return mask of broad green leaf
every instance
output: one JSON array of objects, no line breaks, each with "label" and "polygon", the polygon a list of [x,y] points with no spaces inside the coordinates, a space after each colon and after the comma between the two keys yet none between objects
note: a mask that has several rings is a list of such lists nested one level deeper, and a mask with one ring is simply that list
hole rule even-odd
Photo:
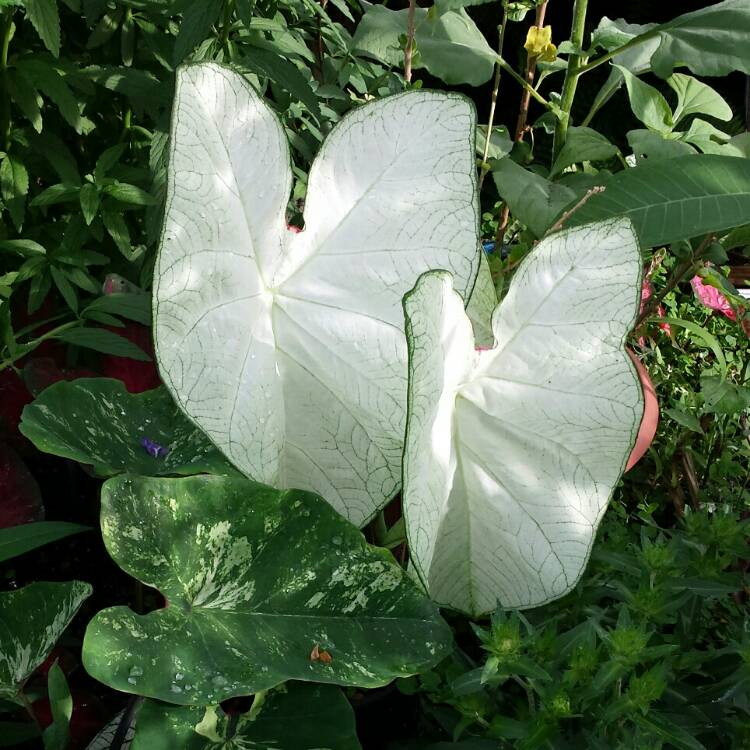
[{"label": "broad green leaf", "polygon": [[43,740],[45,750],[66,750],[70,739],[70,722],[72,714],[73,702],[65,675],[59,664],[55,663],[50,669],[48,673],[47,683],[50,711],[53,723],[44,729]]},{"label": "broad green leaf", "polygon": [[148,294],[137,292],[126,292],[103,295],[95,300],[83,310],[82,315],[86,316],[89,312],[102,312],[114,314],[147,325],[151,325],[151,300]]},{"label": "broad green leaf", "polygon": [[0,529],[0,563],[4,561],[65,537],[85,531],[90,530],[89,527],[67,522],[39,521]]},{"label": "broad green leaf", "polygon": [[415,37],[422,62],[429,72],[450,85],[466,84],[478,86],[488,81],[492,77],[497,54],[489,45],[481,32],[463,8],[454,12],[438,13],[428,13],[425,19],[417,27]]},{"label": "broad green leaf", "polygon": [[0,593],[0,698],[15,700],[19,687],[46,658],[84,601],[93,592],[90,585],[79,580],[61,583],[37,582],[16,590]]},{"label": "broad green leaf", "polygon": [[691,76],[679,73],[675,73],[668,78],[667,82],[677,95],[677,105],[673,114],[674,124],[676,125],[687,116],[694,114],[711,116],[724,121],[732,119],[732,112],[730,107],[724,99],[713,88]]},{"label": "broad green leaf", "polygon": [[109,553],[126,572],[163,593],[169,606],[143,616],[121,606],[99,612],[87,627],[82,658],[88,673],[111,687],[182,705],[214,703],[267,689],[289,679],[372,687],[427,669],[446,655],[451,645],[450,630],[431,603],[387,551],[368,546],[360,532],[317,495],[297,490],[281,491],[240,478],[202,476],[179,479],[158,479],[126,475],[107,480],[102,491],[102,534]]},{"label": "broad green leaf", "polygon": [[174,706],[149,700],[144,702],[138,712],[135,738],[130,750],[215,750],[220,742],[260,750],[274,750],[278,748],[289,748],[295,750],[359,750],[353,711],[340,689],[328,685],[288,682],[269,693],[256,699],[261,705],[238,718],[234,733],[230,734],[232,724],[229,717],[217,706]]},{"label": "broad green leaf", "polygon": [[551,178],[573,164],[588,161],[597,161],[609,159],[617,154],[617,147],[611,143],[603,136],[591,128],[585,127],[570,127],[567,132],[566,141],[556,159],[550,174]]},{"label": "broad green leaf", "polygon": [[[488,159],[499,159],[507,155],[511,152],[514,142],[511,138],[508,130],[506,126],[495,126],[492,130],[488,155]],[[476,136],[476,151],[479,156],[483,156],[486,141],[487,129],[487,125],[478,125]]]},{"label": "broad green leaf", "polygon": [[471,322],[476,344],[481,347],[488,348],[494,344],[494,336],[492,330],[491,318],[498,301],[495,287],[492,277],[489,263],[484,252],[480,250],[481,254],[479,270],[476,282],[466,307],[466,314]]},{"label": "broad green leaf", "polygon": [[640,300],[641,258],[635,233],[628,220],[615,220],[559,232],[541,241],[520,265],[507,294],[493,315],[494,349],[476,352],[471,326],[446,272],[426,273],[405,300],[409,349],[409,405],[402,491],[411,562],[436,603],[479,616],[496,608],[530,608],[563,596],[575,586],[586,565],[596,530],[629,456],[643,415],[643,400],[638,376],[623,344],[637,314]]},{"label": "broad green leaf", "polygon": [[668,103],[664,97],[658,90],[642,81],[623,66],[614,66],[619,69],[624,78],[627,89],[631,107],[634,114],[647,128],[663,133],[671,132],[673,125],[672,113]]},{"label": "broad green leaf", "polygon": [[181,63],[187,55],[191,53],[198,44],[208,37],[212,26],[218,20],[223,4],[223,0],[201,0],[201,2],[191,2],[185,5],[182,19],[179,25],[179,32],[174,46],[173,61],[175,65]]},{"label": "broad green leaf", "polygon": [[680,156],[684,156],[692,154],[697,154],[697,150],[688,144],[680,140],[676,140],[671,134],[663,134],[644,129],[628,131],[626,136],[635,157],[637,165],[661,159],[670,159]]},{"label": "broad green leaf", "polygon": [[728,143],[730,136],[706,121],[695,117],[691,123],[688,131],[682,134],[681,137],[684,141],[695,146],[705,153],[731,156],[735,156],[743,158],[743,154]]},{"label": "broad green leaf", "polygon": [[24,0],[23,5],[29,19],[46,47],[55,57],[59,57],[60,47],[60,23],[56,0]]},{"label": "broad green leaf", "polygon": [[80,189],[79,197],[82,213],[86,224],[90,225],[96,217],[100,203],[99,191],[96,185],[87,182]]},{"label": "broad green leaf", "polygon": [[[19,430],[40,450],[93,466],[97,474],[105,476],[126,472],[154,475],[185,474],[208,472],[220,474],[235,473],[206,437],[185,418],[163,388],[130,395],[121,381],[103,378],[93,378],[57,383],[45,389],[31,405],[25,406]],[[143,445],[144,438],[165,451],[167,455]]]},{"label": "broad green leaf", "polygon": [[356,525],[370,519],[398,490],[405,413],[406,359],[401,298],[421,272],[436,266],[455,271],[457,288],[466,295],[476,276],[478,233],[473,107],[460,95],[413,91],[355,108],[330,132],[310,171],[302,233],[287,230],[285,212],[291,189],[288,144],[277,118],[241,75],[215,64],[187,66],[179,70],[170,147],[167,212],[154,278],[154,329],[160,373],[177,402],[244,474],[274,486],[306,488],[320,493]]},{"label": "broad green leaf", "polygon": [[0,163],[0,194],[16,228],[20,231],[24,221],[26,197],[29,187],[29,178],[26,168],[22,162],[14,156],[6,154]]},{"label": "broad green leaf", "polygon": [[563,208],[567,206],[577,199],[576,193],[571,189],[561,184],[553,182],[535,173],[525,169],[509,158],[502,158],[492,165],[492,175],[501,198],[507,203],[513,216],[527,226],[537,237],[541,237],[552,224]]},{"label": "broad green leaf", "polygon": [[[415,36],[419,57],[413,67],[425,66],[431,74],[450,84],[466,83],[472,85],[480,85],[490,79],[493,72],[496,55],[474,22],[462,7],[456,11],[438,12],[417,8],[415,12]],[[354,33],[352,48],[395,66],[403,65],[404,53],[399,40],[407,31],[407,10],[394,11],[379,5],[369,7]]]},{"label": "broad green leaf", "polygon": [[102,353],[129,358],[141,361],[151,361],[150,357],[139,347],[127,339],[106,329],[98,328],[77,327],[63,331],[55,335],[56,338],[70,344],[94,350]]},{"label": "broad green leaf", "polygon": [[750,160],[725,156],[706,155],[671,158],[666,169],[664,163],[644,164],[615,174],[606,181],[606,191],[593,196],[568,219],[567,225],[572,226],[617,216],[626,216],[631,218],[643,246],[652,247],[735,227],[745,223],[750,212]]}]

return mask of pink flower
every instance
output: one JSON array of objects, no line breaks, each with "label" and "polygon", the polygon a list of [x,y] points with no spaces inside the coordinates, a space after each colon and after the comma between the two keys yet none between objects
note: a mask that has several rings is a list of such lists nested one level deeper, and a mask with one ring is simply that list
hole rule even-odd
[{"label": "pink flower", "polygon": [[691,280],[691,285],[695,294],[704,306],[708,308],[719,312],[732,321],[737,321],[737,316],[736,311],[732,308],[725,296],[716,288],[703,283],[701,277],[696,275]]}]

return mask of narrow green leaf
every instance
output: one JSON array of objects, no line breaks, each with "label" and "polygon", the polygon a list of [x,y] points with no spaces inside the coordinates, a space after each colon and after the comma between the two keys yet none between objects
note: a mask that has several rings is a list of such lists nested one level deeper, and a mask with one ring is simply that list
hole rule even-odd
[{"label": "narrow green leaf", "polygon": [[37,133],[42,131],[43,124],[39,102],[39,96],[29,80],[25,78],[20,71],[11,70],[6,72],[8,89],[10,96]]},{"label": "narrow green leaf", "polygon": [[425,670],[446,656],[451,648],[451,632],[435,607],[387,551],[369,546],[360,532],[319,496],[298,490],[281,491],[240,478],[208,476],[162,479],[122,475],[107,481],[102,490],[102,534],[110,555],[127,573],[161,590],[169,605],[143,617],[122,606],[100,611],[89,624],[84,640],[83,663],[89,674],[113,688],[183,705],[213,703],[270,688],[288,679],[373,687]]},{"label": "narrow green leaf", "polygon": [[54,337],[67,343],[94,350],[102,353],[129,358],[141,361],[151,361],[150,357],[137,346],[127,339],[103,328],[88,328],[80,327],[65,330]]},{"label": "narrow green leaf", "polygon": [[105,150],[99,157],[96,162],[94,173],[94,178],[96,182],[100,182],[119,161],[125,152],[126,148],[126,144],[118,144]]},{"label": "narrow green leaf", "polygon": [[0,164],[0,191],[6,207],[16,228],[20,231],[24,221],[26,197],[29,189],[29,180],[26,168],[22,162],[14,156],[7,154]]},{"label": "narrow green leaf", "polygon": [[42,58],[26,58],[19,64],[19,68],[32,82],[35,87],[39,90],[57,106],[62,116],[79,134],[83,132],[84,123],[79,110],[78,100],[71,90],[61,72]]},{"label": "narrow green leaf", "polygon": [[16,240],[0,240],[0,251],[5,251],[17,253],[25,256],[46,255],[46,249],[41,245],[33,240],[25,239],[18,239]]},{"label": "narrow green leaf", "polygon": [[134,259],[134,252],[131,246],[130,235],[127,225],[121,213],[110,208],[103,208],[101,212],[102,220],[107,231],[114,241],[117,247],[124,256],[129,260]]},{"label": "narrow green leaf", "polygon": [[24,6],[28,17],[44,44],[54,57],[59,57],[60,49],[60,23],[56,0],[24,0]]},{"label": "narrow green leaf", "polygon": [[78,313],[78,299],[74,288],[64,274],[55,265],[50,265],[50,272],[54,283],[60,293],[68,306],[74,313]]},{"label": "narrow green leaf", "polygon": [[146,325],[151,325],[151,300],[150,295],[142,293],[118,293],[99,297],[82,312],[84,316],[93,311],[112,313]]},{"label": "narrow green leaf", "polygon": [[78,196],[80,188],[74,185],[59,183],[47,188],[37,195],[31,200],[29,205],[32,207],[46,206],[74,200]]},{"label": "narrow green leaf", "polygon": [[82,213],[86,224],[90,225],[96,217],[100,203],[99,193],[96,185],[89,183],[85,183],[80,189],[79,197]]},{"label": "narrow green leaf", "polygon": [[64,672],[56,662],[48,672],[48,692],[50,708],[53,723],[46,728],[43,733],[44,750],[65,750],[70,740],[70,721],[72,714],[73,702]]},{"label": "narrow green leaf", "polygon": [[61,522],[39,521],[0,529],[0,563],[67,536],[90,530],[89,527],[67,522]]},{"label": "narrow green leaf", "polygon": [[150,194],[134,185],[126,183],[115,182],[111,184],[106,185],[102,188],[103,192],[112,197],[120,201],[136,205],[153,205],[156,201]]},{"label": "narrow green leaf", "polygon": [[666,169],[662,161],[654,164],[646,163],[613,175],[606,180],[606,191],[593,196],[568,219],[566,226],[579,225],[615,216],[630,216],[644,246],[653,247],[732,228],[747,222],[750,211],[750,160],[719,155],[695,155],[671,158]]}]

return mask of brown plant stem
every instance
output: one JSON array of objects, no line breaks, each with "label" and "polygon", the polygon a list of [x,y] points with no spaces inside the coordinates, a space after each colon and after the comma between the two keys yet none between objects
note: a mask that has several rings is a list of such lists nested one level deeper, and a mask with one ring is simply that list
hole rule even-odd
[{"label": "brown plant stem", "polygon": [[[518,141],[522,140],[527,128],[527,120],[531,97],[531,93],[529,89],[525,88],[522,94],[515,134],[515,140]],[[526,69],[524,79],[529,86],[533,86],[536,68],[537,56],[532,56],[528,55]],[[537,6],[534,25],[537,29],[543,27],[546,10],[548,3],[546,1]]]},{"label": "brown plant stem", "polygon": [[545,236],[561,229],[564,223],[594,195],[604,192],[605,188],[604,186],[595,186],[587,191],[577,203],[570,209],[564,212],[560,219],[549,228],[545,234]]}]

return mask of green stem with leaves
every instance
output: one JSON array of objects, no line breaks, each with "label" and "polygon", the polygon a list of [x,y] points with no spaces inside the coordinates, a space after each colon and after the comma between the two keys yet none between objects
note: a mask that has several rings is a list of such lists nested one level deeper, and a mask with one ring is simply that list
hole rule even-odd
[{"label": "green stem with leaves", "polygon": [[223,17],[222,21],[221,38],[221,47],[228,60],[229,58],[229,34],[231,29],[234,6],[234,0],[225,0]]},{"label": "green stem with leaves", "polygon": [[0,371],[13,366],[15,362],[24,357],[39,346],[45,341],[54,337],[67,330],[78,327],[82,325],[81,321],[75,320],[56,327],[27,343],[18,345],[19,350],[8,358],[0,362]]},{"label": "green stem with leaves", "polygon": [[0,50],[0,81],[2,85],[2,97],[0,117],[0,137],[2,137],[2,149],[8,151],[10,144],[10,135],[12,127],[10,99],[7,77],[8,57],[10,42],[12,37],[14,8],[12,6],[3,11],[0,23],[0,31],[2,42]]},{"label": "green stem with leaves", "polygon": [[547,110],[552,110],[552,104],[537,92],[535,88],[531,85],[508,63],[499,55],[496,58],[497,64],[505,71],[511,75],[521,87],[529,93],[532,98],[533,98]]},{"label": "green stem with leaves", "polygon": [[[569,56],[561,97],[554,139],[554,158],[558,155],[565,142],[570,121],[570,115],[575,97],[578,80],[583,60],[582,55],[571,52]],[[575,0],[573,8],[573,17],[570,40],[575,50],[582,50],[588,0]]]}]

